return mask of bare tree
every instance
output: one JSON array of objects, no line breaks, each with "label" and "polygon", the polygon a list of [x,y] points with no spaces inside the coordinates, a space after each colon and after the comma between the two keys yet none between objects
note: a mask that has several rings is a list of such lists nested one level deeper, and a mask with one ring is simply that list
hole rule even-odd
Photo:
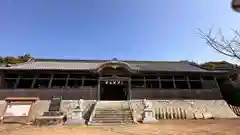
[{"label": "bare tree", "polygon": [[199,34],[206,42],[206,43],[220,53],[230,57],[239,59],[240,61],[240,35],[239,31],[235,30],[232,30],[234,34],[234,37],[230,39],[225,39],[220,28],[216,35],[212,35],[212,28],[211,28],[208,33],[204,33],[201,29],[198,29],[199,33]]}]

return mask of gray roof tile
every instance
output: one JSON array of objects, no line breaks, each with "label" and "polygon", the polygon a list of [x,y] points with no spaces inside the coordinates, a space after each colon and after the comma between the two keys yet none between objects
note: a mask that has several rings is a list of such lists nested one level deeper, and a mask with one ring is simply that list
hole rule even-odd
[{"label": "gray roof tile", "polygon": [[[57,60],[59,61],[50,61],[44,60],[46,61],[41,61],[35,60],[37,61],[32,61],[30,62],[17,65],[13,65],[10,67],[0,67],[0,69],[11,69],[36,70],[94,70],[106,61],[98,60],[100,61],[94,60],[88,60],[70,61],[72,60],[66,61],[68,60],[63,61]],[[208,70],[202,69],[184,61],[174,62],[168,61],[170,62],[165,61],[165,62],[158,61],[160,62],[154,61],[122,61],[128,63],[133,70],[148,71],[170,71],[189,72],[211,72]]]}]

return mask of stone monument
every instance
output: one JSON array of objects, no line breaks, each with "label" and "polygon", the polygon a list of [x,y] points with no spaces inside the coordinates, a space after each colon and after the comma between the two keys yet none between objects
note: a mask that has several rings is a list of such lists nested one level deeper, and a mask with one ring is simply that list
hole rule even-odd
[{"label": "stone monument", "polygon": [[51,99],[48,111],[43,113],[43,116],[37,117],[36,116],[35,123],[38,125],[50,125],[63,124],[66,120],[66,115],[61,111],[61,107],[62,97],[55,97],[55,96]]},{"label": "stone monument", "polygon": [[158,122],[155,117],[153,112],[152,103],[148,101],[145,99],[143,100],[144,106],[144,116],[143,123],[157,123]]},{"label": "stone monument", "polygon": [[84,103],[83,99],[81,99],[78,101],[78,105],[74,108],[76,109],[73,109],[71,118],[67,120],[65,124],[69,125],[80,124],[85,124],[85,120],[83,118],[83,113],[82,115],[83,111],[83,101]]}]

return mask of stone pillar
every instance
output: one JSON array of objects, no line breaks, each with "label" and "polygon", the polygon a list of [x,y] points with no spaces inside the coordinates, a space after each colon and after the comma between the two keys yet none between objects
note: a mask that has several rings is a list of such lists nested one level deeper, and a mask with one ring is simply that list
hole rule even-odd
[{"label": "stone pillar", "polygon": [[153,112],[152,103],[151,102],[146,100],[145,98],[143,102],[144,102],[144,116],[143,123],[157,123],[158,122],[155,117]]}]

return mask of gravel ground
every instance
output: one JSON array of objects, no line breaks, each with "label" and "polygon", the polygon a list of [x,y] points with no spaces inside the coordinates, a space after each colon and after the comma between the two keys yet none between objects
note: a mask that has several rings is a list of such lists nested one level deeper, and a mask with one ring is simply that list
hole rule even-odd
[{"label": "gravel ground", "polygon": [[175,120],[161,121],[157,124],[151,124],[153,125],[145,124],[128,125],[122,126],[65,126],[53,126],[43,127],[27,126],[10,124],[6,124],[0,125],[0,135],[70,135],[74,134],[85,135],[233,135],[240,134],[240,119],[227,119],[225,120]]}]

